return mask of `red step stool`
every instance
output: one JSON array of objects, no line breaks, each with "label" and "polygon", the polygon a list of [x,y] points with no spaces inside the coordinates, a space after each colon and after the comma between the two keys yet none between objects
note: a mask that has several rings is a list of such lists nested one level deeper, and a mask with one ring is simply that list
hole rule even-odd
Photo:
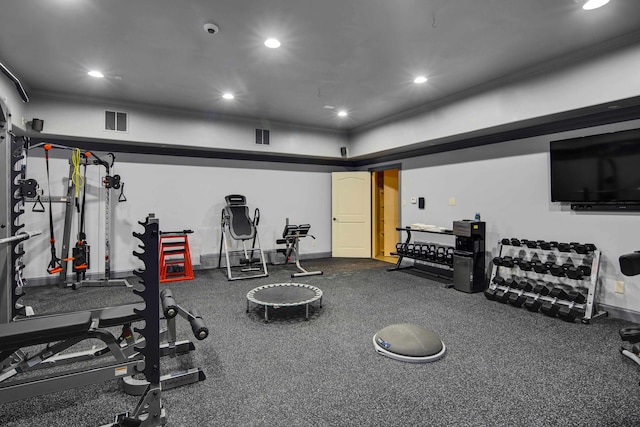
[{"label": "red step stool", "polygon": [[194,279],[194,275],[187,234],[174,233],[164,233],[160,238],[160,283],[188,280]]}]

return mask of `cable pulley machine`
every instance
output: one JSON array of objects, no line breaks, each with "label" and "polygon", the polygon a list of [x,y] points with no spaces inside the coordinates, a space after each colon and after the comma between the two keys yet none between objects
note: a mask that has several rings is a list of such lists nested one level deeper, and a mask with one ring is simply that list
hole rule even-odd
[{"label": "cable pulley machine", "polygon": [[[47,269],[50,274],[58,274],[58,287],[65,287],[70,286],[75,289],[80,285],[112,285],[123,284],[128,287],[132,286],[124,279],[112,279],[110,262],[111,248],[110,242],[111,232],[111,204],[110,189],[120,190],[118,201],[123,203],[127,200],[124,194],[124,184],[119,175],[111,175],[116,155],[108,153],[109,159],[101,158],[94,153],[55,144],[43,143],[29,147],[34,148],[40,146],[44,146],[47,171],[47,188],[48,194],[45,200],[49,207],[49,219],[51,259]],[[86,272],[90,267],[90,250],[85,229],[86,223],[86,184],[87,168],[89,164],[103,166],[107,172],[100,182],[105,189],[105,270],[104,279],[86,280]],[[50,179],[49,151],[53,148],[72,150],[72,154],[66,196],[57,197],[51,196]],[[57,257],[52,208],[52,202],[62,202],[66,204],[64,219],[63,239],[60,257]],[[34,212],[45,212],[41,197],[43,193],[34,179],[20,180],[20,189],[25,198],[31,199],[35,198]],[[77,238],[72,248],[71,237],[74,208],[79,215]],[[76,276],[73,284],[67,284],[67,265],[71,261],[72,271]]]}]

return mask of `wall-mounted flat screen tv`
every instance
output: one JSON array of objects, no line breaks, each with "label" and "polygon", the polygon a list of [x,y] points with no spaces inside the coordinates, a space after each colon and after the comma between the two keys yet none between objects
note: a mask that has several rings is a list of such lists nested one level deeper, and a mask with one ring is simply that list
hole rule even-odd
[{"label": "wall-mounted flat screen tv", "polygon": [[566,202],[590,204],[614,204],[640,203],[640,129],[554,141],[550,142],[551,200],[555,202]]}]

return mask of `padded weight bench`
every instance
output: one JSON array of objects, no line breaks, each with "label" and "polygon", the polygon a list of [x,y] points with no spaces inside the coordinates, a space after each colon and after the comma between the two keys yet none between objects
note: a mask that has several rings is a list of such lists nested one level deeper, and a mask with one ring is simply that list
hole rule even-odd
[{"label": "padded weight bench", "polygon": [[[134,395],[142,395],[148,385],[146,381],[134,379],[133,375],[142,370],[143,357],[134,349],[144,345],[143,341],[133,339],[130,324],[144,319],[138,311],[145,307],[142,302],[94,310],[28,318],[0,325],[0,403],[8,402],[122,377],[125,392]],[[161,293],[161,300],[168,327],[161,332],[160,355],[173,357],[193,351],[196,347],[189,341],[175,341],[175,317],[179,314],[190,321],[195,337],[200,340],[208,337],[208,331],[201,317],[194,311],[188,312],[176,303],[170,290],[166,289]],[[192,368],[185,371],[163,375],[160,379],[163,390],[204,380],[206,376],[200,368]],[[90,360],[99,360],[103,363],[85,368],[73,369],[52,375],[47,374],[23,380],[7,381],[20,373]],[[85,351],[59,354],[86,339],[100,339],[106,346]],[[42,345],[47,345],[34,356],[28,357],[22,348]],[[122,335],[118,338],[103,328],[122,326]]]},{"label": "padded weight bench", "polygon": [[[29,318],[0,325],[0,357],[2,361],[2,370],[0,374],[0,403],[4,403],[108,380],[134,374],[144,361],[142,355],[138,354],[128,357],[122,351],[114,336],[107,331],[93,327],[95,323],[90,312],[76,312],[64,314]],[[86,339],[100,339],[108,350],[99,355],[111,355],[114,360],[91,366],[85,369],[74,369],[52,374],[46,374],[28,378],[23,380],[7,381],[21,373],[37,369],[45,365],[57,354]],[[21,351],[22,348],[47,344],[46,347],[30,357]]]}]

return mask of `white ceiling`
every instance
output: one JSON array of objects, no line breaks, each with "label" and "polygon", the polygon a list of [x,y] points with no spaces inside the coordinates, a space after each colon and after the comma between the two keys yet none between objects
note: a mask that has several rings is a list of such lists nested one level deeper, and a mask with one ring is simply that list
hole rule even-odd
[{"label": "white ceiling", "polygon": [[[613,0],[605,7],[592,11],[581,10],[583,0],[147,0],[8,0],[0,2],[0,61],[19,77],[29,93],[46,93],[107,99],[111,102],[133,103],[339,129],[352,129],[468,90],[488,82],[495,82],[547,62],[584,57],[602,47],[640,40],[640,0]],[[269,35],[281,39],[282,47],[273,51],[262,44]],[[202,28],[207,21],[217,24],[221,31],[213,37]],[[325,104],[349,110],[348,118],[338,118]],[[101,69],[107,77],[99,81],[86,74],[89,69]],[[430,81],[420,86],[411,82],[417,74],[426,74]],[[235,91],[236,99],[230,102],[220,98],[224,91]]]}]

